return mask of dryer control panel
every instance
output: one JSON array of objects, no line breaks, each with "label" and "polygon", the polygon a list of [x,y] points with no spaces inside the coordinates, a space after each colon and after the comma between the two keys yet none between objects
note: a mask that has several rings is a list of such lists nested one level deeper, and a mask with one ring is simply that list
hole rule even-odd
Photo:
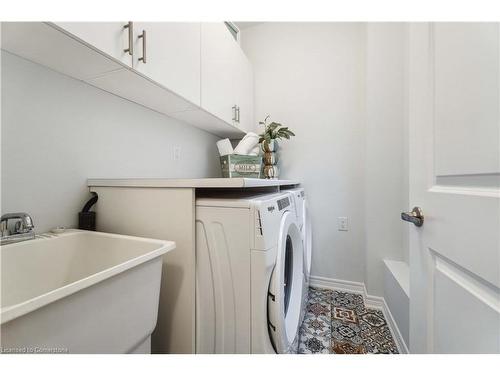
[{"label": "dryer control panel", "polygon": [[284,213],[291,210],[294,211],[291,199],[288,193],[280,193],[269,196],[264,199],[260,199],[253,201],[254,231],[254,239],[253,248],[257,250],[267,250],[277,245],[280,228],[281,219]]},{"label": "dryer control panel", "polygon": [[278,210],[281,211],[286,208],[290,206],[290,201],[289,197],[285,197],[281,199],[279,199],[277,200]]}]

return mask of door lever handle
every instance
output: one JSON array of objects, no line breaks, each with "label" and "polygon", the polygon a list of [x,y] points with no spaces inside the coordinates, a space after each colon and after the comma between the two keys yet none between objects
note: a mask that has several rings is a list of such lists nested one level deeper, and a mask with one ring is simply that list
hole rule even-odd
[{"label": "door lever handle", "polygon": [[423,225],[424,221],[424,216],[422,210],[418,207],[414,207],[412,211],[410,212],[402,212],[401,214],[401,218],[402,220],[410,222],[414,224],[415,226],[420,227]]}]

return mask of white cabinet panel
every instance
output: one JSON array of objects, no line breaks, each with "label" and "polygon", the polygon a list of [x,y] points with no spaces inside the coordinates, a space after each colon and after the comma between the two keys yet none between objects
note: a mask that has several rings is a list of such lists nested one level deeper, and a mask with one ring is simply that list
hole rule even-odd
[{"label": "white cabinet panel", "polygon": [[[200,106],[200,23],[170,22],[155,22],[141,23],[134,23],[134,52],[133,67],[144,75],[195,104]],[[144,31],[147,38],[140,38]],[[145,52],[146,56],[145,62],[143,58]]]},{"label": "white cabinet panel", "polygon": [[129,33],[128,29],[124,27],[128,22],[56,22],[54,24],[101,51],[127,65],[132,66],[132,55],[125,51],[129,45]]},{"label": "white cabinet panel", "polygon": [[258,129],[254,123],[253,92],[254,94],[253,81],[253,68],[250,62],[242,50],[238,48],[237,59],[235,83],[236,95],[236,102],[239,108],[239,124],[236,125],[246,132],[254,132]]},{"label": "white cabinet panel", "polygon": [[201,107],[230,124],[234,122],[235,115],[233,108],[236,104],[236,83],[238,58],[237,49],[239,47],[228,31],[223,22],[219,23],[202,23],[201,30]]},{"label": "white cabinet panel", "polygon": [[223,138],[238,139],[243,137],[244,135],[243,131],[236,127],[228,124],[225,122],[204,110],[198,108],[198,109],[187,110],[180,112],[171,113],[170,116],[174,118],[193,125],[215,135]]},{"label": "white cabinet panel", "polygon": [[191,110],[196,107],[170,91],[165,89],[154,82],[138,74],[131,69],[122,69],[117,71],[112,72],[87,80],[88,83],[111,93],[157,111],[161,113],[169,115],[176,112]]},{"label": "white cabinet panel", "polygon": [[78,79],[87,79],[101,74],[119,69],[123,67],[119,62],[109,58],[103,53],[82,43],[71,34],[62,31],[56,25],[40,22],[2,22],[2,41],[1,48],[16,55],[50,68],[54,70]]},{"label": "white cabinet panel", "polygon": [[[201,32],[201,107],[225,121],[244,131],[254,130],[253,117],[253,72],[252,65],[227,29],[224,23],[202,23]],[[239,121],[237,121],[234,107],[239,107]]]}]

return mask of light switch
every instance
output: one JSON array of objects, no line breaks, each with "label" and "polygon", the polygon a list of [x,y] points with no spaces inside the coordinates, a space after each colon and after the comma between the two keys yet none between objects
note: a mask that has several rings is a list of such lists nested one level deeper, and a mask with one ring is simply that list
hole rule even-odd
[{"label": "light switch", "polygon": [[338,217],[338,230],[341,231],[347,231],[349,230],[348,223],[348,218],[346,217]]}]

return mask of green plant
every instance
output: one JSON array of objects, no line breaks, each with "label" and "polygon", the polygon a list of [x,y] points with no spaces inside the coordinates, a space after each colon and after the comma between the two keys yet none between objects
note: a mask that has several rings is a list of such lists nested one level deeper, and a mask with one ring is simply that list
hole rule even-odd
[{"label": "green plant", "polygon": [[270,144],[271,140],[285,139],[289,139],[296,135],[292,131],[285,127],[281,124],[276,122],[271,122],[270,124],[266,124],[270,116],[269,114],[264,120],[259,122],[260,125],[264,125],[264,133],[260,134],[259,143],[265,142]]}]

